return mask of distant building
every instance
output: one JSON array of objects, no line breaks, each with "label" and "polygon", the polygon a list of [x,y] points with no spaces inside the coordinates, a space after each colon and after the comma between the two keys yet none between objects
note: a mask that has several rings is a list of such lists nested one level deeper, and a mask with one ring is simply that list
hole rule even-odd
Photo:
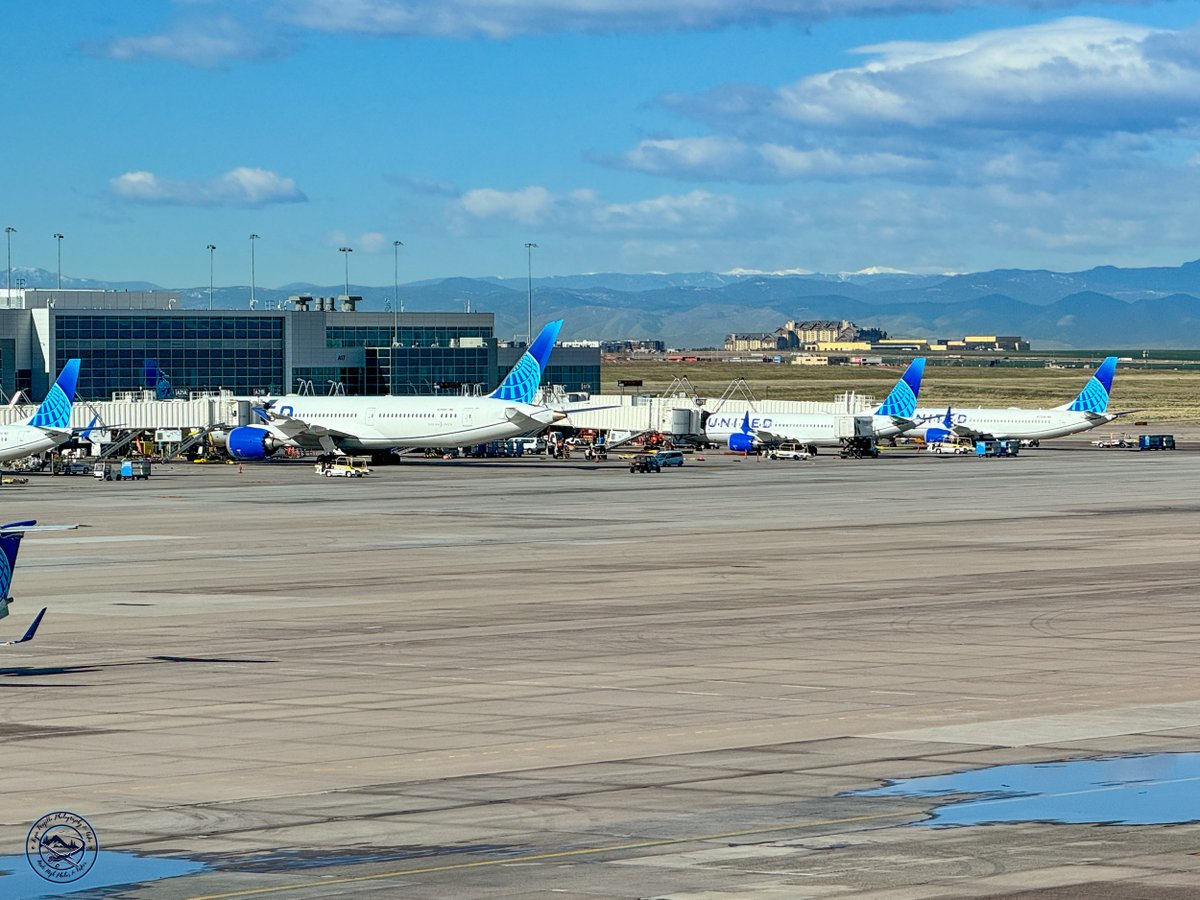
[{"label": "distant building", "polygon": [[874,348],[870,341],[838,341],[836,342],[819,342],[813,345],[810,345],[807,349],[819,352],[841,352],[868,351]]},{"label": "distant building", "polygon": [[790,346],[797,347],[810,344],[858,340],[859,330],[855,324],[847,320],[815,320],[813,321],[788,321],[781,330],[786,333]]},{"label": "distant building", "polygon": [[990,350],[1020,352],[1030,350],[1030,344],[1019,336],[965,336],[962,340],[966,350]]},{"label": "distant building", "polygon": [[600,348],[602,353],[612,354],[617,353],[626,353],[665,352],[666,348],[664,340],[638,339],[636,340],[609,340],[600,342]]},{"label": "distant building", "polygon": [[776,350],[788,348],[781,337],[775,332],[765,332],[761,333],[734,333],[729,335],[724,342],[724,349],[730,352]]},{"label": "distant building", "polygon": [[[223,389],[245,395],[299,391],[325,393],[335,387],[349,394],[429,394],[492,389],[524,350],[497,347],[492,313],[405,313],[359,312],[355,297],[319,298],[297,295],[291,309],[179,309],[177,292],[80,291],[29,289],[13,291],[7,307],[0,305],[0,388],[10,397],[19,389],[36,398],[44,395],[54,375],[70,357],[82,358],[77,394],[84,400],[107,400],[112,393],[156,387],[162,379],[175,394]],[[601,358],[597,348],[558,348],[542,378],[545,385],[563,385],[567,391],[598,390]]]}]

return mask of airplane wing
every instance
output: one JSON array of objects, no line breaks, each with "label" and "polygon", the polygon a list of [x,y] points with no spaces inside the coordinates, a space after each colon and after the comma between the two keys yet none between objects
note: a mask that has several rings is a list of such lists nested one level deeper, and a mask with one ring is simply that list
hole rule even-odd
[{"label": "airplane wing", "polygon": [[319,425],[313,425],[299,418],[279,413],[267,406],[253,410],[260,418],[276,435],[284,440],[289,441],[310,437],[319,440],[327,437],[334,440],[353,436],[346,432]]},{"label": "airplane wing", "polygon": [[950,430],[956,437],[975,439],[988,437],[987,433],[969,427],[961,424],[952,425]]},{"label": "airplane wing", "polygon": [[605,404],[607,405],[589,406],[578,406],[570,407],[562,405],[549,407],[556,411],[561,412],[569,416],[574,413],[588,412],[605,410],[615,408],[619,408],[619,404]]},{"label": "airplane wing", "polygon": [[1101,414],[1091,413],[1088,415],[1088,419],[1100,422],[1103,421],[1110,421],[1114,419],[1133,414],[1143,412],[1145,409],[1134,409],[1117,412],[1110,412]]},{"label": "airplane wing", "polygon": [[18,639],[14,640],[0,642],[0,646],[10,646],[27,642],[32,640],[48,608],[42,608],[22,637]]},{"label": "airplane wing", "polygon": [[786,440],[795,440],[803,442],[804,438],[796,437],[792,435],[781,434],[764,430],[755,430],[755,438],[758,442],[766,444],[777,443]]},{"label": "airplane wing", "polygon": [[52,531],[75,530],[81,527],[90,527],[85,525],[75,524],[36,525],[32,520],[28,522],[19,522],[0,525],[0,534],[19,532],[39,532]]},{"label": "airplane wing", "polygon": [[[514,407],[505,410],[505,417],[508,421],[521,428],[526,432],[539,432],[545,429],[551,423],[526,415]],[[553,409],[554,417],[553,421],[560,421],[566,418],[567,414],[561,410]]]}]

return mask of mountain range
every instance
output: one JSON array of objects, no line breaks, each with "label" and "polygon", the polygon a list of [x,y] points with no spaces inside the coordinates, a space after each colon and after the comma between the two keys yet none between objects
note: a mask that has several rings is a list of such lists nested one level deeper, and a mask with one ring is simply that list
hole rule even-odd
[{"label": "mountain range", "polygon": [[[590,274],[536,278],[532,281],[533,327],[553,318],[564,318],[563,338],[658,338],[675,347],[718,347],[729,332],[769,332],[791,319],[848,319],[863,327],[879,327],[895,337],[945,338],[984,334],[1021,335],[1039,349],[1200,347],[1200,260],[1174,267],[1126,268],[1103,266],[1076,273],[1008,269],[966,274],[924,275],[882,270],[838,274],[758,273]],[[470,311],[495,313],[497,336],[524,335],[529,299],[528,279],[454,277],[400,285],[405,311]],[[345,287],[296,283],[273,289],[257,287],[258,309],[286,306],[288,295],[334,296]],[[363,296],[362,311],[390,310],[394,288],[350,284],[350,293]],[[150,290],[158,287],[144,282],[107,282],[63,277],[64,289]],[[226,286],[213,288],[212,303],[215,308],[248,308],[249,286]],[[30,287],[55,287],[56,274],[39,269],[13,268],[14,280]],[[209,302],[208,287],[178,288],[183,308],[205,308]]]}]

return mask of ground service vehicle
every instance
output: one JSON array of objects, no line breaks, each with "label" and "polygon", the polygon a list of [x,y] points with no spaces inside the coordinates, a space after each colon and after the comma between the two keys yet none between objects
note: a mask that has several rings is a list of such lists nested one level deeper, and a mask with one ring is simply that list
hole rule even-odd
[{"label": "ground service vehicle", "polygon": [[798,442],[786,441],[768,451],[768,457],[772,459],[787,460],[804,460],[810,458],[810,453],[806,445]]},{"label": "ground service vehicle", "polygon": [[650,454],[638,454],[633,457],[630,462],[630,473],[640,473],[661,472],[661,464],[655,456]]},{"label": "ground service vehicle", "polygon": [[684,456],[682,452],[678,450],[659,450],[654,455],[655,459],[658,461],[660,468],[675,466],[683,466],[684,462]]},{"label": "ground service vehicle", "polygon": [[333,460],[317,463],[315,467],[316,473],[329,477],[361,477],[371,473],[368,465],[369,457],[341,457]]},{"label": "ground service vehicle", "polygon": [[149,460],[124,460],[119,462],[106,461],[95,463],[91,472],[95,478],[106,481],[115,480],[148,480],[151,473],[151,464]]},{"label": "ground service vehicle", "polygon": [[1144,434],[1138,436],[1138,450],[1172,450],[1176,449],[1174,435],[1152,435]]}]

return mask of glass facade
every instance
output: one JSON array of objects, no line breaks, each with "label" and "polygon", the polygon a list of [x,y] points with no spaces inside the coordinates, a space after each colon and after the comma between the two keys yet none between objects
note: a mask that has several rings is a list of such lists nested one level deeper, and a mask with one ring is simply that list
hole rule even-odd
[{"label": "glass facade", "polygon": [[320,395],[334,393],[333,386],[340,384],[344,393],[350,395],[356,395],[372,392],[364,390],[364,371],[358,368],[340,367],[298,367],[293,370],[293,382],[288,388],[289,392],[302,393],[311,393]]},{"label": "glass facade", "polygon": [[562,385],[566,391],[597,393],[601,390],[600,365],[555,365],[552,360],[543,374],[542,385]]},{"label": "glass facade", "polygon": [[484,339],[492,337],[492,329],[488,327],[454,326],[444,327],[401,327],[397,329],[381,326],[338,326],[326,327],[326,346],[330,348],[390,347],[394,337],[402,348],[447,348],[462,338],[477,338]]},{"label": "glass facade", "polygon": [[163,315],[105,313],[54,316],[55,372],[72,356],[84,359],[76,392],[83,399],[108,399],[114,391],[153,389],[154,384],[146,384],[146,360],[154,360],[176,392],[227,389],[236,393],[277,392],[285,388],[284,355],[284,325],[281,317],[212,315]]},{"label": "glass facade", "polygon": [[460,394],[463,386],[483,385],[485,391],[495,386],[495,352],[488,347],[472,348],[405,348],[373,347],[366,350],[366,394],[431,395],[439,393]]}]

